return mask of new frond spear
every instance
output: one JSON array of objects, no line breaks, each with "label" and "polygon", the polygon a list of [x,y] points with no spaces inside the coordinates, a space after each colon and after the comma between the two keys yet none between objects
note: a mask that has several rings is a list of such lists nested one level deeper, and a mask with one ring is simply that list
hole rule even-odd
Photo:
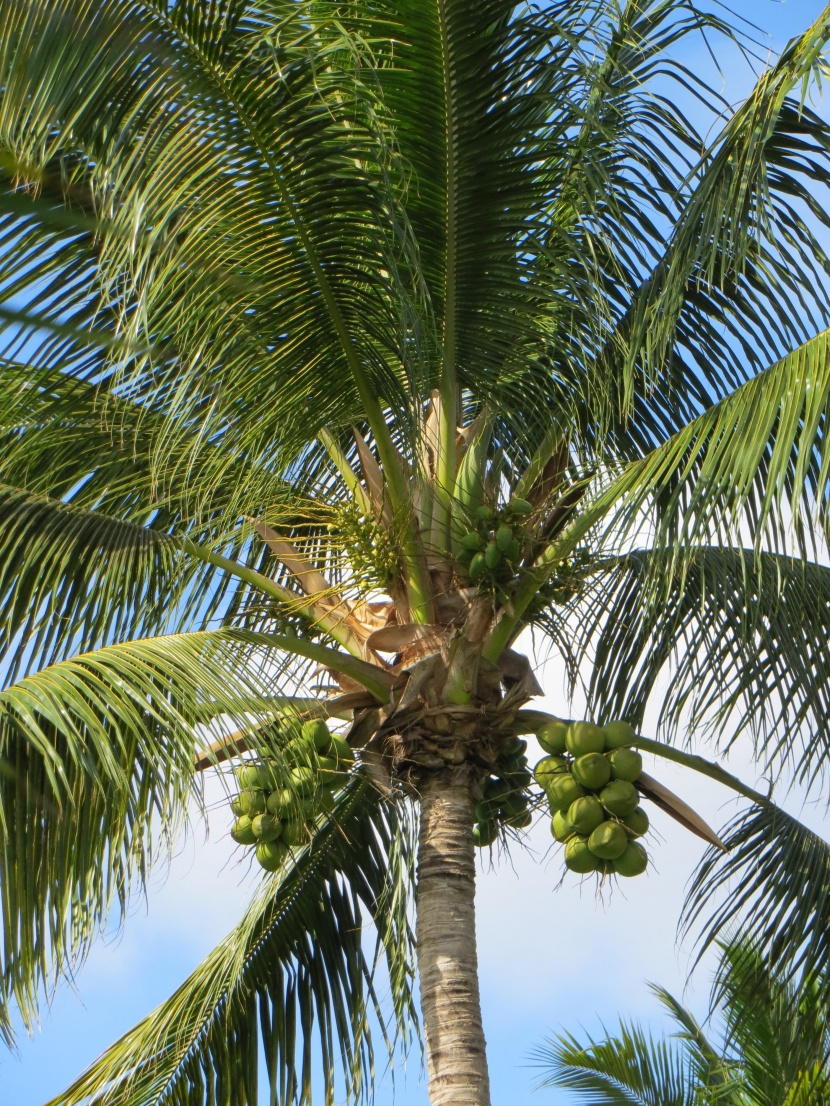
[{"label": "new frond spear", "polygon": [[[264,882],[237,927],[175,993],[53,1100],[54,1106],[237,1106],[369,1098],[374,1068],[371,1009],[393,1056],[417,1037],[416,973],[432,1106],[488,1106],[490,1095],[475,945],[475,848],[517,848],[536,818],[549,823],[568,871],[604,883],[646,872],[649,810],[673,817],[709,844],[685,913],[710,942],[738,911],[783,974],[804,963],[827,981],[830,849],[771,800],[675,739],[710,741],[715,758],[739,732],[754,742],[759,777],[820,787],[828,761],[830,574],[818,555],[830,485],[830,260],[826,255],[830,130],[808,101],[824,70],[830,8],[765,69],[736,112],[677,59],[701,36],[751,52],[741,30],[684,2],[548,0],[535,8],[497,0],[0,0],[0,473],[0,1030],[10,1042],[14,1017],[33,1027],[41,1000],[79,963],[106,919],[120,916],[162,844],[174,839],[207,771],[226,781],[240,859],[261,866]],[[565,721],[532,709],[540,688],[525,648],[528,628],[546,635],[590,685],[589,718]],[[722,782],[750,804],[721,835],[643,768],[646,751]],[[727,912],[706,906],[731,876],[739,879]],[[657,708],[660,742],[640,735],[648,707]],[[370,962],[362,927],[374,926],[382,956]],[[546,755],[530,767],[524,735],[534,734]]]}]

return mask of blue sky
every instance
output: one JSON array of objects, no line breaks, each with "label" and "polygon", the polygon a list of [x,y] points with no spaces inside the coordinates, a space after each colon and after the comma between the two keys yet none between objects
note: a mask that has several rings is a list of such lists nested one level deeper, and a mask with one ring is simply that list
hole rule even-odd
[{"label": "blue sky", "polygon": [[[601,1020],[613,1025],[619,1015],[653,1020],[656,1006],[645,984],[650,979],[683,994],[692,948],[677,946],[675,927],[686,884],[702,851],[702,845],[658,812],[654,814],[653,865],[646,877],[629,881],[601,899],[571,876],[560,889],[561,863],[543,821],[529,835],[527,848],[492,868],[483,862],[478,887],[479,948],[483,1005],[495,1104],[566,1103],[566,1095],[550,1091],[533,1093],[528,1054],[544,1035],[559,1028],[599,1030]],[[200,823],[180,846],[170,869],[152,877],[147,902],[135,901],[122,935],[99,943],[74,983],[62,989],[34,1039],[21,1038],[19,1058],[0,1055],[0,1106],[41,1106],[111,1042],[167,996],[236,921],[254,882],[227,835],[228,812],[218,789],[208,838]],[[770,48],[775,50],[819,13],[823,5],[807,0],[740,2],[732,7],[771,33]],[[724,791],[675,767],[662,764],[653,773],[685,798],[716,826],[726,821],[732,810]],[[425,1106],[428,1096],[414,1056],[407,1071],[398,1073],[396,1101],[401,1106]],[[562,665],[554,658],[540,671],[548,709],[566,714]],[[700,1013],[705,1008],[710,960],[698,972],[685,997]],[[747,86],[745,70],[727,65],[725,93],[737,101]],[[753,782],[751,766],[736,753],[729,768]],[[393,1101],[389,1078],[381,1080],[376,1101],[383,1106]],[[821,831],[823,812],[813,807],[803,817]],[[687,60],[701,69],[710,65],[704,49]],[[787,807],[799,812],[799,796],[793,793]]]}]

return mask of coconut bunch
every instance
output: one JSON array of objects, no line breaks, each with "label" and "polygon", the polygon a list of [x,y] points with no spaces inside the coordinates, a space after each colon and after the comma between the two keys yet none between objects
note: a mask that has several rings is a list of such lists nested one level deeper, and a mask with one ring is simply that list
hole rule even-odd
[{"label": "coconut bunch", "polygon": [[237,818],[230,834],[239,845],[254,846],[256,858],[262,867],[269,871],[277,870],[291,849],[306,844],[316,818],[334,808],[334,792],[343,787],[355,756],[344,738],[332,733],[322,719],[307,721],[300,726],[292,719],[281,726],[284,742],[282,764],[268,758],[256,762],[249,760],[235,768],[235,774],[240,790],[230,805]]},{"label": "coconut bunch", "polygon": [[475,824],[473,834],[475,844],[479,847],[489,846],[495,841],[502,826],[520,829],[528,827],[532,821],[529,805],[530,799],[527,789],[533,778],[528,768],[526,753],[527,745],[526,741],[516,738],[494,766],[492,771],[481,784],[482,798],[474,804]]},{"label": "coconut bunch", "polygon": [[468,522],[466,531],[458,539],[457,561],[473,583],[490,587],[504,603],[510,599],[505,586],[516,574],[527,537],[523,520],[534,511],[532,504],[525,499],[514,498],[499,511],[486,503],[478,505]]},{"label": "coconut bunch", "polygon": [[635,737],[634,729],[626,722],[616,721],[600,727],[589,721],[564,722],[552,721],[540,727],[536,737],[547,754],[535,767],[534,777],[546,794],[552,811],[551,830],[554,838],[565,845],[565,865],[579,875],[594,872],[630,877],[642,874],[646,870],[648,859],[646,851],[636,839],[648,831],[649,817],[639,804],[639,792],[635,784],[642,771],[642,756],[630,746]]}]

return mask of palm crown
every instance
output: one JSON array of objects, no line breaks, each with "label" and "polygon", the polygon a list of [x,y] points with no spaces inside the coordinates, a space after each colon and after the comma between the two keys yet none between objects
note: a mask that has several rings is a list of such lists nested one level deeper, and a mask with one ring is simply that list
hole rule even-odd
[{"label": "palm crown", "polygon": [[[258,1033],[276,1100],[310,1094],[310,1035],[316,1019],[328,1085],[339,1056],[352,1094],[368,1089],[372,966],[358,937],[362,917],[373,917],[389,971],[394,1019],[405,1040],[412,1020],[410,903],[419,809],[418,950],[433,1102],[487,1102],[472,926],[473,808],[486,775],[541,719],[523,708],[536,686],[528,662],[511,648],[523,627],[537,625],[590,665],[594,718],[639,723],[658,676],[671,669],[663,736],[740,718],[765,772],[821,779],[828,671],[823,656],[830,578],[814,552],[823,532],[828,462],[824,447],[828,395],[826,215],[816,193],[830,181],[830,130],[800,97],[822,68],[830,12],[793,41],[734,114],[669,52],[688,34],[736,36],[720,16],[680,2],[515,6],[500,0],[411,2],[18,0],[1,3],[2,286],[6,289],[0,558],[7,685],[2,703],[2,1004],[33,1019],[39,991],[77,958],[153,857],[155,836],[172,837],[203,769],[256,756],[269,761],[282,789],[296,783],[286,737],[301,719],[339,719],[361,762],[292,849],[271,849],[269,875],[242,923],[174,997],[105,1055],[57,1102],[163,1102],[256,1101]],[[714,842],[687,904],[690,923],[731,874],[753,873],[706,930],[711,940],[734,905],[747,905],[758,942],[823,970],[828,848],[763,796],[693,755],[639,737],[638,743],[732,784],[754,803],[720,841],[656,783],[641,789]],[[456,1024],[436,949],[452,969],[466,1028],[461,1060],[437,1046],[443,1017]],[[708,146],[683,112],[683,94],[721,121]]]}]

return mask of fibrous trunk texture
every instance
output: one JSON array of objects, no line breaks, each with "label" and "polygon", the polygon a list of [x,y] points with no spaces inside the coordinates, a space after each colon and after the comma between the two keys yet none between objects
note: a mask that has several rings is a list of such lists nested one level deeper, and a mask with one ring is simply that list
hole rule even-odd
[{"label": "fibrous trunk texture", "polygon": [[422,786],[417,893],[417,941],[421,999],[426,1042],[430,1103],[435,1106],[490,1106],[489,1081],[480,1006],[474,913],[475,867],[472,834],[472,802],[468,786],[446,773],[437,774]]}]

